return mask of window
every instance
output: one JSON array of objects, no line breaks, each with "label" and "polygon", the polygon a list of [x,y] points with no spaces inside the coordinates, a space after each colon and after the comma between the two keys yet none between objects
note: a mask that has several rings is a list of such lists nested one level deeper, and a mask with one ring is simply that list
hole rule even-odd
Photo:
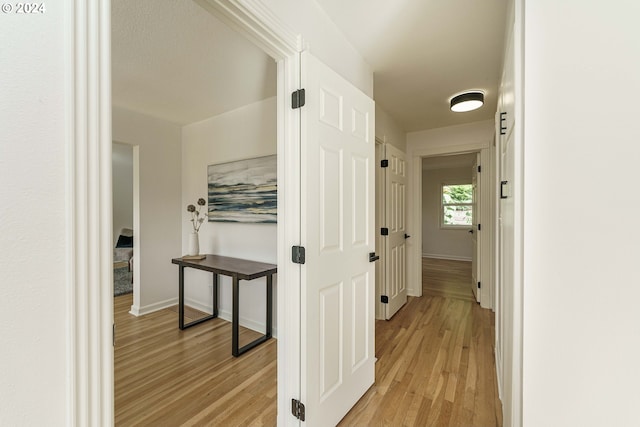
[{"label": "window", "polygon": [[467,228],[472,225],[473,211],[473,188],[471,184],[442,184],[441,199],[441,226],[444,228]]}]

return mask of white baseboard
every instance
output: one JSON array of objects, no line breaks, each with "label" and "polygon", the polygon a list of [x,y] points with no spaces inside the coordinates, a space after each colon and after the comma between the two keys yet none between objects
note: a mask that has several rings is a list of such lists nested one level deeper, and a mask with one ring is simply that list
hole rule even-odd
[{"label": "white baseboard", "polygon": [[[200,302],[196,300],[189,298],[185,298],[185,305],[186,305],[197,310],[210,314],[212,311],[212,305],[208,304],[203,304]],[[226,320],[228,319],[223,319]]]},{"label": "white baseboard", "polygon": [[136,306],[132,305],[129,313],[135,316],[140,316],[144,315],[167,308],[176,305],[178,302],[178,298],[172,298],[167,300],[145,306],[141,307]]},{"label": "white baseboard", "polygon": [[427,254],[423,253],[422,256],[424,258],[431,258],[448,260],[463,261],[472,261],[472,257],[463,257],[452,255],[429,254]]},{"label": "white baseboard", "polygon": [[[142,307],[139,307],[132,305],[129,313],[137,317],[161,310],[178,304],[178,297]],[[247,328],[255,331],[264,334],[266,329],[266,323],[257,321],[254,319],[243,317],[239,317],[240,325]],[[185,305],[206,313],[212,313],[212,305],[203,304],[193,299],[185,298]],[[231,322],[232,318],[232,314],[231,311],[225,310],[219,310],[218,318]],[[277,339],[277,327],[272,326],[272,336]]]},{"label": "white baseboard", "polygon": [[[266,330],[266,323],[257,321],[254,319],[247,318],[241,316],[239,320],[240,325],[257,332],[264,334]],[[212,313],[212,305],[208,304],[203,304],[200,302],[189,298],[185,298],[185,304],[195,309],[208,313]],[[232,322],[232,313],[231,311],[219,309],[218,317],[229,322]],[[277,339],[277,327],[272,326],[272,336]]]}]

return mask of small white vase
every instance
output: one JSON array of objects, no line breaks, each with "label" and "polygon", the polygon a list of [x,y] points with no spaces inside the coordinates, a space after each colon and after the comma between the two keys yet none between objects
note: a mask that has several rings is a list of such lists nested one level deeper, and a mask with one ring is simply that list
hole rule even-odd
[{"label": "small white vase", "polygon": [[197,232],[194,231],[190,233],[189,237],[187,255],[193,256],[198,255],[199,255],[199,237]]}]

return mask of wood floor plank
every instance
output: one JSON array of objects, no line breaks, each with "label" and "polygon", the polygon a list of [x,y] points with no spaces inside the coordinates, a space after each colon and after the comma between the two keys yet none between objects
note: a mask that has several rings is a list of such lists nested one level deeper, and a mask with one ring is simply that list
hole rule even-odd
[{"label": "wood floor plank", "polygon": [[[423,263],[423,298],[408,297],[408,303],[389,321],[376,321],[376,382],[338,425],[343,426],[488,426],[502,426],[501,406],[498,398],[493,355],[494,319],[491,311],[481,309],[471,294],[469,262],[425,259]],[[133,299],[130,294],[114,298],[116,328],[115,367],[115,426],[241,426],[271,427],[276,425],[277,364],[276,360],[277,342],[273,339],[238,358],[231,357],[231,325],[222,319],[215,319],[182,331],[177,326],[177,311],[176,307],[137,317],[128,314]],[[256,332],[241,328],[241,343],[259,336]],[[205,314],[188,308],[186,321],[191,321]]]},{"label": "wood floor plank", "polygon": [[[116,326],[115,369],[115,417],[117,426],[163,426],[198,425],[198,420],[213,416],[225,425],[248,425],[255,417],[264,425],[276,425],[276,341],[272,339],[238,358],[231,356],[231,324],[221,319],[215,319],[182,331],[178,327],[177,311],[174,307],[139,317],[128,314],[132,301],[130,294],[116,297],[114,303]],[[241,327],[241,342],[251,340],[259,334]],[[189,308],[186,312],[188,322],[205,314]],[[231,409],[235,401],[244,402],[245,407],[235,413]],[[252,401],[252,411],[246,411],[246,401]],[[199,425],[212,425],[206,422]]]},{"label": "wood floor plank", "polygon": [[431,259],[423,259],[423,298],[409,298],[406,305],[389,321],[376,321],[376,383],[344,418],[339,426],[460,426],[502,426],[501,406],[498,398],[493,356],[494,334],[493,312],[483,309],[476,303],[471,290],[471,262]]}]

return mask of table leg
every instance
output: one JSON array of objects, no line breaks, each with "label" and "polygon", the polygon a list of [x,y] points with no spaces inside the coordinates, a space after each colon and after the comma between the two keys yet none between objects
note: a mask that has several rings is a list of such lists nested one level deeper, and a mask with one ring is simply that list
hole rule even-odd
[{"label": "table leg", "polygon": [[[202,318],[193,321],[189,323],[185,324],[184,312],[185,312],[184,305],[185,307],[184,288],[184,266],[179,266],[179,311],[178,315],[179,319],[179,329],[183,330],[187,328],[191,327],[217,317],[218,308],[217,307],[217,278],[214,278],[213,295],[214,310],[214,314],[206,316]],[[214,277],[218,275],[214,275]]]},{"label": "table leg", "polygon": [[236,274],[233,276],[232,303],[232,355],[237,357],[241,354],[239,351],[239,280]]},{"label": "table leg", "polygon": [[240,348],[239,347],[239,281],[234,277],[233,294],[233,304],[232,343],[232,354],[236,357],[248,351],[266,341],[272,337],[272,301],[273,297],[272,288],[272,275],[266,276],[267,296],[267,305],[266,334],[247,344]]},{"label": "table leg", "polygon": [[179,329],[183,330],[185,328],[184,325],[184,266],[180,266],[179,269]]},{"label": "table leg", "polygon": [[267,316],[266,321],[266,335],[268,338],[272,337],[272,309],[273,305],[272,301],[273,299],[272,284],[272,275],[268,275],[266,279],[267,279],[266,300],[267,300],[266,315]]},{"label": "table leg", "polygon": [[219,276],[217,273],[213,273],[212,299],[213,305],[213,317],[218,317],[218,294],[219,280]]}]

